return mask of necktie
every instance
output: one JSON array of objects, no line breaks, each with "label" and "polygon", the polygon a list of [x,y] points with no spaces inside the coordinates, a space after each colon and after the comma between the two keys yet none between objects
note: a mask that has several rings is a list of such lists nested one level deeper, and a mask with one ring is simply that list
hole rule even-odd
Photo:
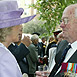
[{"label": "necktie", "polygon": [[68,45],[64,50],[62,55],[60,59],[58,64],[55,65],[49,76],[50,77],[54,77],[54,76],[61,65],[62,61],[63,62],[68,51],[71,47],[71,45]]},{"label": "necktie", "polygon": [[71,45],[68,45],[63,52],[63,53],[60,60],[59,64],[61,64],[63,62],[68,51],[71,47]]}]

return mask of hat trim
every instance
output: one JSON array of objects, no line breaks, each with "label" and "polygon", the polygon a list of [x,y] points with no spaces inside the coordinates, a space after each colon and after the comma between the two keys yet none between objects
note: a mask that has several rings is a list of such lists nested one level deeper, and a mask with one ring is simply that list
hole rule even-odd
[{"label": "hat trim", "polygon": [[24,8],[19,8],[18,10],[7,12],[0,12],[0,22],[2,20],[3,21],[8,19],[12,19],[19,18],[22,14],[24,10],[22,9]]},{"label": "hat trim", "polygon": [[32,15],[34,16],[24,17],[26,18],[20,18],[14,19],[3,21],[0,22],[0,28],[4,28],[14,26],[19,25],[25,23],[26,23],[32,20],[36,15]]}]

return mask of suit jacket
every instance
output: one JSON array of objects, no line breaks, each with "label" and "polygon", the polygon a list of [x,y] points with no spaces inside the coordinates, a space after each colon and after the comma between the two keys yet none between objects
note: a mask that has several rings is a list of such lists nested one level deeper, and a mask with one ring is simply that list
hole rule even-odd
[{"label": "suit jacket", "polygon": [[55,59],[56,63],[58,63],[62,54],[64,50],[68,44],[69,43],[65,40],[63,40],[59,42],[57,46]]},{"label": "suit jacket", "polygon": [[[55,58],[55,62],[58,64],[59,61],[63,52],[63,51],[68,44],[69,43],[65,40],[61,41],[57,44],[56,54]],[[59,75],[58,73],[59,76],[55,76],[57,77],[60,77],[60,73]],[[54,71],[54,70],[53,69],[53,71]]]},{"label": "suit jacket", "polygon": [[[67,62],[68,63],[77,63],[77,49],[74,54],[72,56]],[[56,76],[53,77],[61,77],[60,71]]]},{"label": "suit jacket", "polygon": [[45,51],[46,45],[44,43],[40,42],[39,41],[40,48],[41,46],[40,51],[40,56],[43,57],[45,56]]},{"label": "suit jacket", "polygon": [[23,73],[28,73],[29,72],[29,68],[27,60],[26,61],[24,60],[29,53],[30,52],[27,47],[23,44],[21,43],[19,46],[15,44],[15,47],[12,43],[8,48],[10,51],[15,57],[19,65],[23,75]]},{"label": "suit jacket", "polygon": [[4,45],[0,43],[0,77],[22,77],[22,74],[18,66],[18,64],[15,58],[12,54]]},{"label": "suit jacket", "polygon": [[27,56],[27,58],[29,66],[29,74],[34,74],[36,70],[36,64],[38,60],[38,51],[37,46],[33,45],[35,44],[30,44],[30,46],[28,48],[30,52]]},{"label": "suit jacket", "polygon": [[[63,51],[68,44],[69,43],[65,40],[61,41],[58,45],[57,50],[57,54],[55,58],[57,59],[55,59],[56,63],[58,63],[61,57]],[[77,49],[75,52],[67,62],[70,63],[77,63],[77,58],[76,60],[77,56]],[[53,77],[61,77],[60,72],[58,74]]]}]

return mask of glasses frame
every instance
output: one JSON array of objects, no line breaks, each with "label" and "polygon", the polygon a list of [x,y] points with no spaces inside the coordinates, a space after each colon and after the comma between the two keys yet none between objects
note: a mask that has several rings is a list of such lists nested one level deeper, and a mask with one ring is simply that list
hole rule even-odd
[{"label": "glasses frame", "polygon": [[64,22],[65,25],[67,25],[69,21],[69,19],[67,18],[62,18],[64,19],[60,20],[60,23]]}]

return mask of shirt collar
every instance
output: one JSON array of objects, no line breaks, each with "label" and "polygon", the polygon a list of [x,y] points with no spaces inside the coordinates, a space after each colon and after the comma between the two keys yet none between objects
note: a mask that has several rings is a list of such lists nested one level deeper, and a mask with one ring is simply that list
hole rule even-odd
[{"label": "shirt collar", "polygon": [[75,52],[77,49],[77,41],[76,41],[72,43],[71,46]]},{"label": "shirt collar", "polygon": [[16,44],[12,42],[11,45],[12,43],[14,47],[15,45]]}]

